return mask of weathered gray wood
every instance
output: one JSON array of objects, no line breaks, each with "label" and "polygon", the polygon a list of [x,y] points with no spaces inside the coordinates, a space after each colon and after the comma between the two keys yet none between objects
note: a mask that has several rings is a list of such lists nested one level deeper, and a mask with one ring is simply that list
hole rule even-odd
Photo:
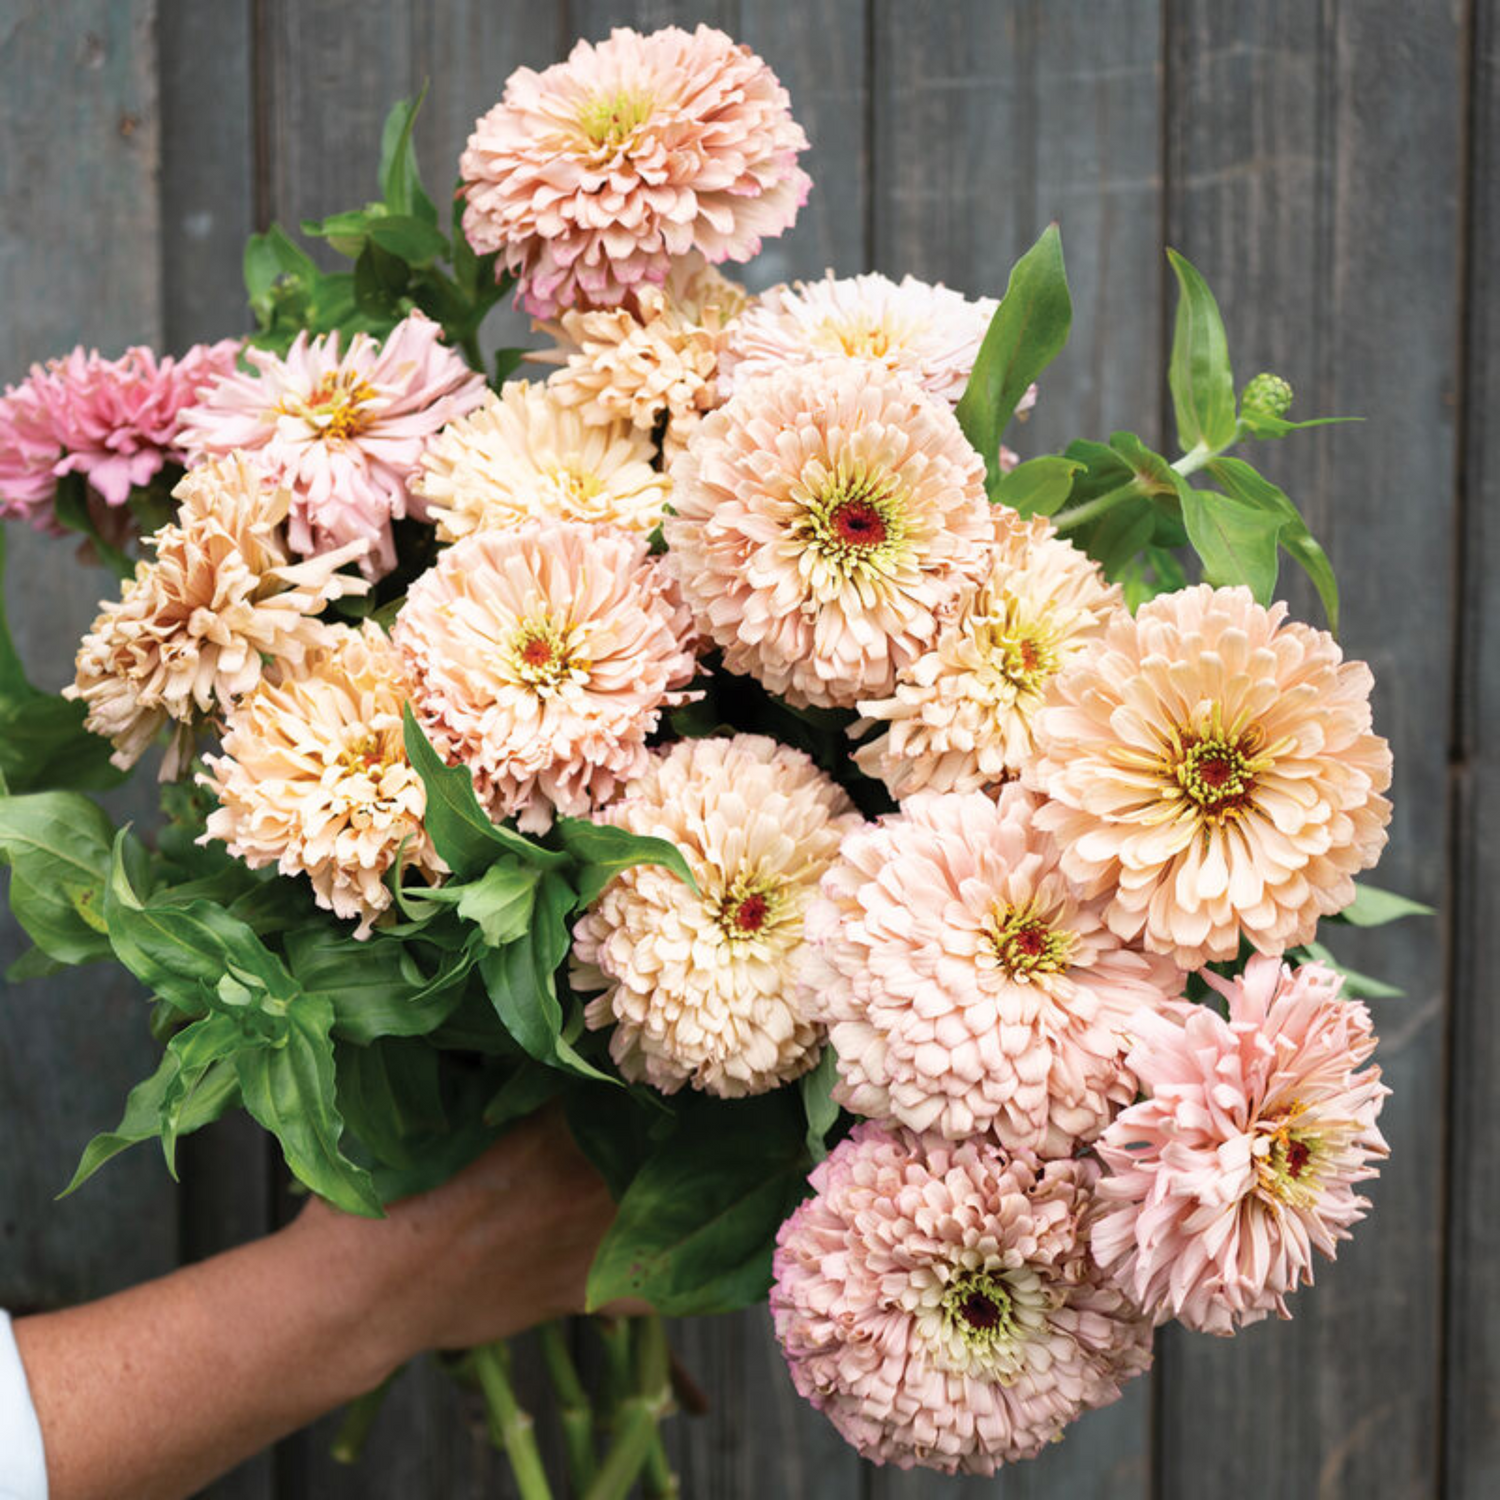
[{"label": "weathered gray wood", "polygon": [[[159,335],[158,224],[154,186],[158,147],[152,4],[72,0],[65,4],[6,8],[0,32],[0,273],[0,379],[19,377],[30,362],[64,352],[80,340],[112,353]],[[155,1063],[138,986],[118,971],[103,966],[84,977],[3,986],[0,1006],[0,1177],[0,1306],[47,1305],[90,1297],[170,1267],[176,1252],[176,1194],[158,1156],[139,1151],[121,1160],[72,1199],[54,1204],[89,1136],[116,1123],[128,1088]],[[10,528],[9,609],[19,648],[38,684],[54,689],[71,678],[75,642],[111,585],[103,573],[76,563],[71,543]],[[7,913],[0,919],[0,966],[27,945]],[[115,803],[134,816],[143,799]]]},{"label": "weathered gray wood", "polygon": [[1500,1025],[1492,999],[1500,983],[1500,771],[1494,747],[1500,740],[1500,443],[1491,425],[1500,393],[1500,273],[1494,253],[1500,230],[1500,8],[1488,0],[1476,7],[1473,47],[1466,303],[1462,327],[1467,342],[1463,390],[1464,436],[1463,560],[1458,688],[1460,709],[1455,744],[1453,951],[1449,1211],[1447,1238],[1446,1491],[1451,1500],[1482,1500],[1500,1490],[1500,1218],[1500,1139],[1495,1116],[1495,1078],[1500,1075]]},{"label": "weathered gray wood", "polygon": [[[1169,80],[1174,238],[1224,296],[1243,375],[1272,362],[1302,387],[1296,412],[1362,412],[1373,426],[1337,428],[1267,457],[1319,527],[1344,587],[1344,645],[1376,670],[1376,720],[1396,755],[1395,821],[1376,883],[1442,903],[1452,636],[1447,588],[1453,570],[1454,406],[1462,82],[1460,30],[1452,9],[1370,2],[1318,8],[1287,4],[1177,6]],[[1174,1337],[1166,1359],[1161,1412],[1161,1494],[1201,1496],[1207,1483],[1224,1493],[1341,1496],[1435,1494],[1442,1255],[1444,956],[1438,929],[1411,925],[1332,940],[1356,966],[1405,986],[1407,998],[1373,1007],[1384,1042],[1378,1055],[1394,1093],[1382,1120],[1394,1154],[1371,1193],[1375,1211],[1312,1291],[1297,1295],[1291,1326],[1262,1326],[1231,1342]]]}]

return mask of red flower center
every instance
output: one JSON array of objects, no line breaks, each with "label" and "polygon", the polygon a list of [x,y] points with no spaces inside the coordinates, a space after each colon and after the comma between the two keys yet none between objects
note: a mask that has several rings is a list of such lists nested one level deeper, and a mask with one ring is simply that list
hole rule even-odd
[{"label": "red flower center", "polygon": [[1293,1139],[1288,1145],[1285,1153],[1286,1171],[1294,1180],[1299,1178],[1306,1167],[1311,1155],[1310,1149],[1304,1141]]},{"label": "red flower center", "polygon": [[758,931],[765,923],[768,913],[768,906],[764,896],[757,893],[746,896],[732,909],[729,918],[731,925],[741,932],[750,933]]},{"label": "red flower center", "polygon": [[886,522],[875,506],[864,500],[848,500],[839,505],[832,513],[830,521],[834,534],[844,546],[859,548],[873,548],[882,545],[887,540],[888,530]]},{"label": "red flower center", "polygon": [[553,661],[553,648],[547,640],[536,635],[526,640],[522,648],[521,655],[526,664],[533,667],[545,667]]},{"label": "red flower center", "polygon": [[960,1305],[960,1313],[964,1320],[971,1328],[982,1332],[994,1329],[1001,1322],[1001,1310],[992,1298],[980,1291],[974,1289],[964,1296]]}]

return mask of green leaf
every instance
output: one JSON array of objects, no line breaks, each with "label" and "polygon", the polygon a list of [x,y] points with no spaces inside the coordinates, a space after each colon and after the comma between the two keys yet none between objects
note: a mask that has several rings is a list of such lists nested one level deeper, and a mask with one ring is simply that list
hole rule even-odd
[{"label": "green leaf", "polygon": [[1197,269],[1171,248],[1167,253],[1180,287],[1168,375],[1181,447],[1187,451],[1200,444],[1216,450],[1232,443],[1237,429],[1235,388],[1223,323],[1215,298]]},{"label": "green leaf", "polygon": [[1196,490],[1183,480],[1179,487],[1183,519],[1190,541],[1203,563],[1205,580],[1215,585],[1248,585],[1259,603],[1267,606],[1273,598],[1278,569],[1278,539],[1284,522],[1257,506],[1216,492]]},{"label": "green leaf", "polygon": [[489,1101],[484,1112],[484,1122],[493,1128],[500,1128],[527,1117],[540,1108],[558,1093],[562,1082],[559,1072],[554,1069],[536,1066],[529,1060],[524,1060]]},{"label": "green leaf", "polygon": [[1179,478],[1166,458],[1148,448],[1136,434],[1125,431],[1111,433],[1109,446],[1127,465],[1140,493],[1147,496],[1165,496],[1176,497]]},{"label": "green leaf", "polygon": [[444,1135],[449,1125],[439,1086],[439,1052],[419,1040],[383,1039],[366,1046],[342,1045],[336,1048],[339,1108],[347,1127],[384,1164],[408,1169],[419,1164],[420,1149],[427,1139]]},{"label": "green leaf", "polygon": [[494,357],[495,371],[492,384],[498,389],[503,386],[519,369],[528,351],[524,348],[506,347],[497,350]]},{"label": "green leaf", "polygon": [[382,249],[412,265],[425,265],[446,252],[449,242],[434,225],[417,217],[402,215],[390,215],[373,219],[368,226],[369,237]]},{"label": "green leaf", "polygon": [[425,82],[415,100],[399,100],[388,113],[382,133],[379,173],[379,183],[386,203],[394,214],[414,216],[429,225],[437,225],[437,209],[422,187],[412,137],[415,120],[427,93]]},{"label": "green leaf", "polygon": [[1152,538],[1156,524],[1156,516],[1150,501],[1140,496],[1134,496],[1111,509],[1079,539],[1085,550],[1098,561],[1108,577],[1118,579]]},{"label": "green leaf", "polygon": [[29,980],[48,977],[60,972],[69,966],[53,958],[40,948],[33,946],[26,950],[8,966],[4,973],[5,980],[9,983],[21,983]]},{"label": "green leaf", "polygon": [[519,937],[527,930],[534,904],[539,872],[512,859],[498,859],[479,879],[460,888],[456,908],[459,916],[478,925],[486,944],[496,948]]},{"label": "green leaf", "polygon": [[1207,467],[1230,496],[1279,518],[1282,523],[1279,534],[1280,544],[1304,570],[1312,581],[1324,606],[1331,630],[1337,633],[1339,617],[1339,592],[1333,568],[1326,554],[1311,534],[1299,511],[1289,497],[1246,462],[1237,458],[1221,457],[1211,462]]},{"label": "green leaf", "polygon": [[306,994],[288,1011],[288,1031],[281,1046],[239,1052],[234,1061],[246,1111],[279,1141],[288,1167],[301,1182],[335,1206],[353,1214],[381,1217],[382,1205],[369,1172],[351,1162],[339,1148],[344,1126],[337,1104],[335,1059],[331,1032],[334,1008],[326,998]]},{"label": "green leaf", "polygon": [[119,580],[133,578],[136,566],[134,560],[102,536],[88,505],[86,481],[81,474],[70,474],[60,478],[54,497],[53,513],[62,526],[85,537],[102,565]]},{"label": "green leaf", "polygon": [[1434,908],[1406,897],[1362,883],[1355,883],[1355,900],[1338,914],[1338,918],[1356,927],[1371,927],[1383,925],[1408,917],[1430,916],[1435,914]]},{"label": "green leaf", "polygon": [[1240,425],[1248,435],[1258,439],[1280,439],[1293,432],[1318,427],[1364,421],[1363,417],[1329,417],[1292,422],[1268,412],[1250,410],[1241,413]]},{"label": "green leaf", "polygon": [[11,866],[9,898],[12,913],[39,950],[61,964],[80,964],[108,956],[110,945],[92,908],[100,901],[110,869],[114,830],[106,814],[88,798],[74,792],[43,792],[0,798],[0,862]]},{"label": "green leaf", "polygon": [[426,792],[424,822],[438,852],[460,880],[469,880],[480,874],[503,850],[538,868],[555,868],[568,864],[567,854],[547,849],[491,821],[475,797],[470,772],[464,767],[449,767],[431,746],[407,705],[404,711],[405,748],[410,762],[422,778]]},{"label": "green leaf", "polygon": [[1005,294],[991,322],[955,414],[967,438],[985,462],[988,489],[993,499],[1002,478],[999,463],[1001,438],[1022,396],[1066,343],[1072,313],[1058,225],[1052,223],[1012,270]]},{"label": "green leaf", "polygon": [[826,1045],[817,1066],[799,1079],[798,1084],[803,1104],[807,1127],[805,1139],[807,1152],[814,1163],[820,1161],[827,1155],[826,1137],[837,1121],[841,1108],[832,1096],[832,1089],[838,1078],[836,1053],[831,1045]]},{"label": "green leaf", "polygon": [[712,1107],[685,1111],[676,1129],[646,1162],[623,1195],[617,1216],[598,1250],[587,1281],[587,1306],[591,1311],[621,1298],[639,1298],[666,1315],[697,1315],[731,1311],[758,1301],[768,1289],[775,1230],[804,1192],[806,1165],[803,1112],[785,1090],[756,1099],[714,1102]]},{"label": "green leaf", "polygon": [[[159,1108],[159,1132],[168,1171],[176,1180],[175,1147],[179,1137],[202,1124],[192,1106],[211,1069],[230,1062],[237,1053],[253,1043],[237,1017],[219,1012],[194,1022],[175,1034],[167,1044],[167,1052],[178,1064],[168,1081]],[[238,1090],[232,1068],[220,1067],[220,1092],[226,1105]]]},{"label": "green leaf", "polygon": [[577,902],[580,908],[590,905],[617,874],[634,866],[648,864],[665,867],[682,879],[696,894],[698,887],[695,876],[680,849],[669,840],[636,834],[622,828],[578,818],[559,816],[554,825],[558,842],[580,865]]},{"label": "green leaf", "polygon": [[1036,515],[1051,516],[1068,499],[1073,487],[1073,476],[1087,467],[1082,462],[1058,455],[1047,455],[1023,462],[1009,473],[1002,475],[990,494],[993,502],[1010,507],[1025,517]]}]

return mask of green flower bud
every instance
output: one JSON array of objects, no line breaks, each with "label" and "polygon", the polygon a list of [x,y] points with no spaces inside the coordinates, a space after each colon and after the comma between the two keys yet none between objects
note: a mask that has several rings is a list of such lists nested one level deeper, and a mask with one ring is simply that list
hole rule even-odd
[{"label": "green flower bud", "polygon": [[1287,381],[1274,373],[1263,372],[1252,378],[1245,386],[1240,401],[1242,410],[1277,417],[1283,417],[1293,402],[1293,389]]}]

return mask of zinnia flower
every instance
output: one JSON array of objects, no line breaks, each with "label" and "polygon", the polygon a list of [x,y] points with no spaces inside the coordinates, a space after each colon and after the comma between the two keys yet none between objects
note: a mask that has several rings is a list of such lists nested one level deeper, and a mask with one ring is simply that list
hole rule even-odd
[{"label": "zinnia flower", "polygon": [[987,576],[951,606],[933,647],[901,670],[890,698],[861,701],[858,733],[882,721],[891,727],[856,751],[855,759],[865,773],[883,781],[898,800],[920,789],[971,791],[1019,775],[1034,756],[1033,724],[1051,678],[1073,661],[1086,643],[1100,635],[1109,614],[1123,605],[1122,596],[1088,556],[1054,535],[1050,522],[1039,516],[1027,521],[1002,507],[995,507],[997,540],[990,549]]},{"label": "zinnia flower", "polygon": [[1138,1016],[1178,995],[1182,978],[1168,962],[1126,948],[1102,921],[1103,899],[1087,900],[1063,873],[1054,841],[1037,828],[1038,801],[1018,785],[1008,785],[995,803],[983,794],[917,794],[896,814],[849,834],[808,916],[809,960],[804,971],[810,1015],[826,1023],[841,1077],[834,1096],[855,1112],[960,1139],[989,1131],[1005,1146],[1061,1154],[1099,1134],[1115,1109],[1135,1099],[1135,1081],[1122,1065]]},{"label": "zinnia flower", "polygon": [[134,346],[112,361],[79,347],[66,356],[33,367],[25,382],[9,388],[0,400],[0,513],[29,514],[38,526],[52,522],[50,504],[59,476],[79,472],[108,506],[123,506],[133,487],[148,485],[166,464],[186,462],[179,440],[179,416],[205,385],[234,368],[241,344],[230,338],[211,345],[195,345],[180,358],[160,357],[144,346]]},{"label": "zinnia flower", "polygon": [[147,540],[155,559],[138,563],[119,600],[105,605],[78,650],[76,680],[63,693],[88,704],[86,727],[115,744],[114,764],[126,770],[137,761],[159,729],[170,721],[177,727],[160,775],[172,778],[191,753],[194,723],[201,717],[224,710],[261,680],[264,662],[276,660],[295,667],[327,631],[314,617],[330,599],[366,590],[366,582],[335,571],[362,554],[364,542],[291,566],[279,531],[292,499],[237,456],[191,470],[172,492],[179,503],[177,517]]},{"label": "zinnia flower", "polygon": [[1226,1335],[1275,1311],[1288,1317],[1284,1295],[1311,1280],[1314,1250],[1330,1258],[1370,1205],[1353,1186],[1378,1174],[1372,1162],[1388,1153],[1376,1122],[1386,1093],[1378,1067],[1361,1068],[1376,1046],[1365,1004],[1339,996],[1342,977],[1316,963],[1294,969],[1272,956],[1256,956],[1234,982],[1203,974],[1227,1001],[1227,1021],[1208,1006],[1194,1006],[1184,1022],[1147,1016],[1129,1062],[1149,1097],[1118,1115],[1095,1148],[1111,1173],[1099,1184],[1103,1212],[1094,1232],[1095,1257],[1158,1322],[1173,1317],[1198,1330]]},{"label": "zinnia flower", "polygon": [[355,936],[363,939],[393,898],[384,880],[397,858],[432,881],[447,870],[422,825],[426,789],[404,754],[402,711],[408,691],[399,657],[376,623],[367,621],[360,630],[330,626],[324,641],[293,668],[275,662],[260,682],[228,711],[221,755],[205,757],[210,773],[197,779],[215,793],[221,805],[209,815],[201,842],[218,839],[253,869],[274,864],[282,875],[308,874],[318,905],[359,922]]},{"label": "zinnia flower", "polygon": [[[834,355],[862,359],[908,376],[935,398],[957,405],[998,304],[988,297],[970,301],[960,293],[907,276],[899,283],[874,273],[836,279],[830,271],[823,280],[771,287],[748,305],[728,337],[721,363],[726,394],[750,379]],[[1023,405],[1034,403],[1034,387]]]},{"label": "zinnia flower", "polygon": [[499,252],[501,265],[516,275],[526,307],[542,318],[574,305],[614,306],[642,282],[663,282],[673,259],[696,249],[711,262],[745,261],[758,252],[763,237],[778,235],[792,224],[811,184],[795,162],[808,140],[790,115],[788,94],[762,59],[721,32],[702,24],[692,33],[671,26],[646,36],[618,27],[603,44],[577,43],[567,61],[539,73],[523,67],[510,75],[501,102],[478,121],[459,165],[467,202],[463,223],[469,241],[479,253]]},{"label": "zinnia flower", "polygon": [[1106,920],[1120,936],[1173,956],[1183,969],[1237,956],[1241,932],[1262,952],[1279,953],[1312,937],[1319,916],[1339,911],[1353,900],[1353,874],[1374,864],[1385,841],[1392,756],[1385,741],[1371,732],[1371,672],[1362,662],[1345,662],[1331,635],[1286,619],[1285,604],[1263,609],[1244,588],[1213,589],[1204,585],[1150,600],[1135,617],[1117,611],[1103,636],[1051,684],[1054,697],[1037,718],[1038,758],[1029,774],[1052,800],[1037,816],[1063,847],[1063,868],[1091,895],[1112,892]]},{"label": "zinnia flower", "polygon": [[476,530],[511,527],[530,519],[563,519],[615,525],[648,533],[661,521],[667,493],[667,479],[652,467],[654,444],[624,420],[594,427],[556,399],[546,386],[512,381],[475,411],[446,427],[422,455],[423,472],[415,482],[443,541],[453,541]]},{"label": "zinnia flower", "polygon": [[642,537],[576,523],[550,522],[471,534],[443,553],[436,565],[415,582],[391,632],[413,676],[413,710],[436,749],[453,764],[466,764],[497,819],[516,813],[521,828],[533,831],[549,828],[554,810],[584,816],[650,763],[645,738],[656,729],[662,708],[681,701],[695,668],[691,620]]},{"label": "zinnia flower", "polygon": [[663,456],[669,462],[685,444],[703,414],[719,405],[718,368],[727,332],[747,299],[742,288],[722,277],[695,252],[674,263],[664,285],[639,284],[623,305],[608,309],[564,311],[555,323],[540,325],[557,339],[557,348],[530,356],[535,360],[563,365],[548,380],[549,389],[563,404],[577,408],[587,422],[604,425],[624,418],[649,436],[664,417]]},{"label": "zinnia flower", "polygon": [[722,647],[728,670],[751,675],[795,705],[843,706],[891,692],[898,672],[929,647],[938,631],[938,612],[983,573],[993,523],[985,496],[983,467],[949,411],[901,376],[859,361],[840,359],[787,370],[743,385],[726,405],[708,416],[672,469],[674,511],[664,524],[669,558],[702,633]]},{"label": "zinnia flower", "polygon": [[861,821],[847,797],[807,756],[762,736],[738,735],[730,739],[685,740],[660,753],[600,819],[637,833],[669,839],[683,851],[698,884],[697,892],[663,866],[641,865],[622,871],[575,928],[573,984],[580,991],[603,990],[586,1009],[589,1026],[613,1026],[610,1051],[624,1074],[672,1094],[685,1083],[725,1098],[763,1092],[809,1069],[817,1060],[822,1034],[804,1013],[796,979],[805,909],[845,830]]},{"label": "zinnia flower", "polygon": [[1034,1456],[1084,1410],[1116,1400],[1125,1381],[1150,1367],[1151,1326],[1099,1272],[1089,1256],[1088,1229],[1097,1165],[1085,1160],[1038,1161],[1025,1154],[1009,1157],[983,1139],[958,1144],[868,1124],[858,1127],[811,1175],[815,1195],[802,1203],[779,1230],[769,1305],[795,1386],[863,1456],[877,1461],[989,1476],[1003,1463]]},{"label": "zinnia flower", "polygon": [[449,422],[478,406],[486,394],[484,379],[439,342],[441,327],[420,313],[412,313],[379,344],[365,333],[355,334],[341,354],[339,334],[299,335],[284,358],[252,347],[244,352],[255,373],[232,373],[220,379],[183,418],[194,460],[237,450],[248,451],[265,470],[294,493],[288,536],[298,555],[315,555],[360,539],[370,544],[361,567],[373,579],[384,575],[396,564],[391,520],[426,514],[408,486],[429,439]]}]

